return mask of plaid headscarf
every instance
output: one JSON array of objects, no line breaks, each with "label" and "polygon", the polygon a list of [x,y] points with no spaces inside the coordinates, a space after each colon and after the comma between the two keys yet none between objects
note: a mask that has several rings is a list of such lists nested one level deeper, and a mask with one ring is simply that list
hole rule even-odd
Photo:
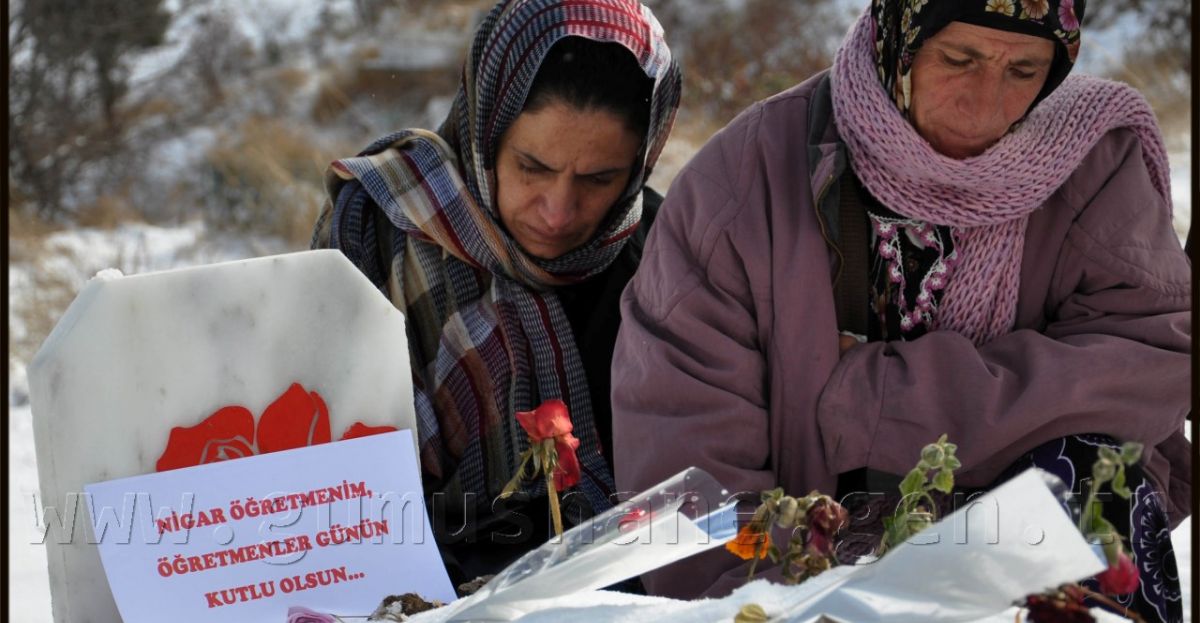
[{"label": "plaid headscarf", "polygon": [[[330,200],[318,225],[313,245],[339,248],[378,286],[390,292],[394,304],[406,314],[415,388],[421,458],[427,488],[445,492],[444,503],[455,509],[473,493],[476,504],[489,504],[512,476],[529,441],[513,414],[533,409],[545,399],[560,398],[569,406],[582,472],[579,486],[594,513],[610,507],[614,483],[599,443],[582,363],[567,318],[552,287],[576,283],[603,272],[617,256],[641,219],[641,191],[668,136],[679,101],[681,78],[654,14],[635,0],[504,0],[491,11],[477,31],[452,110],[437,133],[416,129],[403,130],[378,140],[357,157],[334,161],[325,179]],[[649,128],[627,188],[590,242],[552,261],[528,256],[502,227],[495,202],[495,156],[501,136],[521,112],[530,87],[548,50],[568,35],[622,44],[654,82]],[[391,265],[381,266],[374,208],[377,204],[390,222]],[[529,490],[542,495],[545,485],[539,481]]]},{"label": "plaid headscarf", "polygon": [[875,25],[876,62],[880,80],[901,111],[907,115],[911,98],[911,69],[915,56],[924,43],[951,22],[958,21],[995,29],[1041,37],[1055,42],[1055,57],[1042,90],[1034,101],[1034,106],[1055,89],[1069,74],[1078,53],[1086,0],[872,0],[870,12]]}]

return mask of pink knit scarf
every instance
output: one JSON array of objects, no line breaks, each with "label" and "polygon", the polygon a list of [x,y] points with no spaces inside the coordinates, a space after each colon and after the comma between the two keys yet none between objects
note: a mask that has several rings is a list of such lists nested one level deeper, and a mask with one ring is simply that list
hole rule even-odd
[{"label": "pink knit scarf", "polygon": [[1127,85],[1090,77],[1070,77],[997,143],[980,155],[959,161],[939,154],[914,130],[880,84],[874,57],[874,24],[867,10],[849,33],[836,55],[831,77],[835,124],[848,148],[853,169],[869,192],[888,208],[904,216],[951,227],[960,260],[951,278],[932,328],[959,332],[979,346],[1011,330],[1015,322],[1021,258],[1028,219],[1071,175],[1100,138],[1114,128],[1129,127],[1141,141],[1143,156],[1156,189],[1170,207],[1169,171],[1164,144],[1151,108],[1139,93]]}]

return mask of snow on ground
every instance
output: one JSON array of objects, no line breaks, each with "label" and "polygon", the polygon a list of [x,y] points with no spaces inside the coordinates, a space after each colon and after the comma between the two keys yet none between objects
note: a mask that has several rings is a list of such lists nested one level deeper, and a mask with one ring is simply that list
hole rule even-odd
[{"label": "snow on ground", "polygon": [[9,619],[31,623],[47,623],[51,622],[50,601],[46,553],[43,546],[35,543],[36,538],[33,496],[37,490],[37,472],[33,441],[32,418],[29,404],[21,406],[10,405],[8,432],[9,436],[9,460],[7,465],[9,477],[9,563],[8,586],[10,598]]},{"label": "snow on ground", "polygon": [[[23,319],[16,314],[24,302],[36,298],[39,279],[53,272],[75,293],[98,271],[112,267],[131,274],[280,253],[286,250],[280,240],[211,233],[202,223],[194,222],[175,228],[166,228],[140,224],[125,225],[112,230],[87,229],[55,233],[44,239],[42,252],[44,259],[36,265],[26,262],[10,262],[10,340],[20,340],[25,330]],[[46,555],[38,533],[34,497],[39,491],[31,412],[24,361],[15,360],[10,350],[9,419],[8,423],[9,445],[9,585],[10,593],[9,619],[26,623],[47,623],[51,622],[50,599]]]}]

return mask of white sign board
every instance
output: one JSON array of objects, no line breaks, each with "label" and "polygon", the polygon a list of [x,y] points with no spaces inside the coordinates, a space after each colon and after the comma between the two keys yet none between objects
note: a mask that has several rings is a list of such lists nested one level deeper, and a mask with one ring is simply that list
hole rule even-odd
[{"label": "white sign board", "polygon": [[239,622],[284,621],[289,606],[302,606],[343,616],[368,616],[385,595],[410,592],[449,603],[455,596],[432,536],[423,503],[418,466],[410,431],[402,431],[87,485],[89,524],[98,541],[101,558],[124,622],[173,620]]},{"label": "white sign board", "polygon": [[110,279],[93,278],[79,293],[28,368],[40,486],[39,513],[44,526],[55,623],[113,623],[121,621],[87,524],[82,492],[86,484],[333,441],[382,429],[416,429],[404,317],[339,251],[320,250]]}]

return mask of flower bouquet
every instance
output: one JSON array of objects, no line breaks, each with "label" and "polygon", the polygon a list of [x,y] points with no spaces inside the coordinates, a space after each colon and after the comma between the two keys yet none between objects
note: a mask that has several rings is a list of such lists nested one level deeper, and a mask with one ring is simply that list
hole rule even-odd
[{"label": "flower bouquet", "polygon": [[[1070,495],[1062,481],[1047,472],[1031,468],[940,522],[935,493],[950,494],[954,487],[954,472],[961,464],[955,456],[956,446],[943,437],[923,449],[920,460],[899,485],[901,500],[894,513],[883,518],[884,533],[873,554],[850,566],[839,566],[833,544],[849,516],[839,504],[816,491],[798,500],[777,489],[763,493],[763,503],[726,549],[751,563],[750,578],[759,559],[768,556],[782,566],[785,583],[794,584],[824,573],[775,605],[773,614],[756,603],[745,604],[736,619],[743,622],[774,620],[811,620],[816,617],[851,620],[888,620],[969,621],[1004,611],[1014,603],[1028,608],[1028,622],[1097,621],[1083,599],[1114,606],[1104,594],[1125,594],[1137,587],[1137,572],[1124,550],[1115,527],[1104,519],[1097,492],[1106,483],[1121,497],[1129,498],[1124,469],[1140,458],[1141,445],[1127,444],[1119,451],[1102,447],[1093,469],[1093,480],[1076,527],[1062,507]],[[770,542],[771,524],[793,532],[784,548]],[[1095,575],[1101,592],[1072,583]]]}]

